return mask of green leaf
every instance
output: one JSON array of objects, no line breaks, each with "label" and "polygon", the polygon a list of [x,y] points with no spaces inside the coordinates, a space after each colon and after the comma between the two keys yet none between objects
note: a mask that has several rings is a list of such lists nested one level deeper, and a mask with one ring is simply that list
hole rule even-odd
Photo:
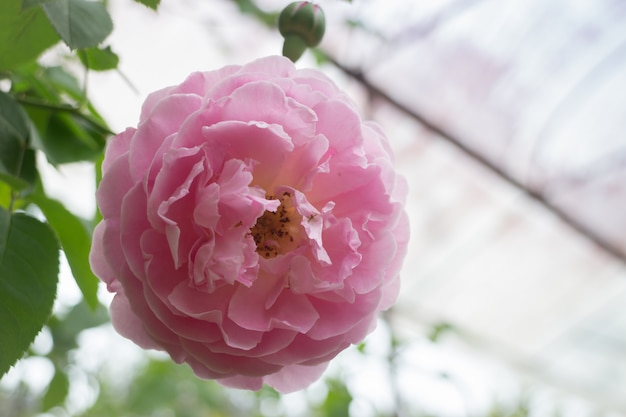
[{"label": "green leaf", "polygon": [[83,330],[101,325],[110,321],[108,309],[101,304],[94,310],[90,307],[83,300],[73,306],[69,312],[61,317],[53,315],[48,322],[47,325],[52,335],[53,341],[53,350],[48,356],[53,360],[63,360],[67,358],[67,353],[78,346],[78,336]]},{"label": "green leaf", "polygon": [[83,225],[82,221],[65,208],[60,202],[46,196],[41,189],[30,196],[30,200],[40,208],[50,225],[56,233],[66,256],[74,278],[88,305],[94,310],[99,304],[97,297],[98,280],[91,270],[89,262],[89,253],[91,245],[91,238],[90,234]]},{"label": "green leaf", "polygon": [[350,415],[349,408],[353,398],[344,383],[338,379],[332,379],[327,381],[328,389],[328,394],[323,404],[323,408],[327,416],[332,417],[341,417]]},{"label": "green leaf", "polygon": [[[14,93],[30,118],[30,123],[37,128],[32,131],[31,146],[41,150],[45,153],[50,163],[55,164],[85,160],[92,160],[98,157],[102,152],[108,135],[112,134],[99,114],[86,99],[83,89],[75,78],[61,67],[44,68],[33,65],[20,68],[14,79]],[[74,103],[83,103],[78,108]]]},{"label": "green leaf", "polygon": [[74,75],[61,66],[44,67],[40,77],[40,82],[45,83],[49,93],[54,93],[57,99],[59,99],[60,93],[66,93],[73,99],[77,101],[85,100],[85,91]]},{"label": "green leaf", "polygon": [[[102,153],[99,158],[95,162],[94,167],[95,173],[96,189],[98,188],[102,179],[102,164],[104,160],[104,153]],[[98,206],[96,204],[96,212],[93,219],[93,224],[94,226],[100,222],[103,218]]]},{"label": "green leaf", "polygon": [[51,23],[65,43],[72,49],[77,49],[93,47],[97,46],[109,35],[113,28],[113,24],[104,4],[99,2],[83,0],[47,0],[42,7]]},{"label": "green leaf", "polygon": [[0,171],[0,180],[11,186],[15,190],[24,190],[33,186],[37,178],[37,174],[35,150],[29,148],[24,150],[20,157],[17,174],[8,174]]},{"label": "green leaf", "polygon": [[119,61],[119,57],[113,52],[109,46],[105,48],[89,48],[79,51],[79,58],[85,67],[97,71],[102,71],[111,70],[117,68]]},{"label": "green leaf", "polygon": [[23,110],[20,106],[12,97],[5,93],[0,91],[0,139],[4,142],[13,142],[23,146],[28,142],[29,133],[27,123],[27,117]]},{"label": "green leaf", "polygon": [[7,209],[11,204],[13,199],[12,191],[12,187],[10,186],[6,183],[2,181],[0,181],[0,207]]},{"label": "green leaf", "polygon": [[33,183],[36,177],[35,156],[33,150],[27,148],[30,135],[28,125],[28,117],[20,105],[13,100],[8,94],[0,92],[0,180],[4,181],[16,189],[22,189]]},{"label": "green leaf", "polygon": [[245,15],[250,15],[258,20],[264,24],[268,27],[276,27],[279,13],[273,12],[267,12],[263,9],[258,6],[254,0],[234,0],[238,7],[240,12]]},{"label": "green leaf", "polygon": [[49,0],[22,0],[22,4],[21,9],[22,11],[27,9],[33,7],[37,6]]},{"label": "green leaf", "polygon": [[51,164],[59,164],[84,160],[92,160],[98,157],[103,151],[106,139],[104,134],[97,129],[83,117],[76,114],[70,113],[50,112],[46,128],[41,134],[41,147]]},{"label": "green leaf", "polygon": [[101,131],[110,132],[102,118],[87,99],[84,87],[80,85],[77,79],[62,67],[47,67],[27,66],[14,73],[12,89],[13,94],[32,118],[31,109],[40,109],[54,112],[73,113],[90,120],[92,124],[99,126]]},{"label": "green leaf", "polygon": [[40,7],[32,7],[22,11],[22,0],[0,0],[0,70],[10,70],[34,60],[47,49],[57,43],[60,39]]},{"label": "green leaf", "polygon": [[20,193],[16,193],[16,188],[0,178],[0,206],[11,211],[22,210],[30,203],[23,199],[24,196]]},{"label": "green leaf", "polygon": [[48,225],[22,213],[12,214],[0,207],[0,335],[0,375],[4,374],[24,353],[41,329],[50,315],[55,297],[59,270],[59,247],[55,235]]},{"label": "green leaf", "polygon": [[42,400],[42,411],[46,411],[56,406],[63,404],[69,392],[69,379],[66,373],[56,367],[54,375]]},{"label": "green leaf", "polygon": [[441,322],[434,325],[428,335],[428,339],[432,342],[438,342],[443,335],[450,332],[454,331],[455,329],[453,325],[449,323],[445,322]]},{"label": "green leaf", "polygon": [[136,2],[144,5],[156,11],[160,3],[160,0],[135,0]]}]

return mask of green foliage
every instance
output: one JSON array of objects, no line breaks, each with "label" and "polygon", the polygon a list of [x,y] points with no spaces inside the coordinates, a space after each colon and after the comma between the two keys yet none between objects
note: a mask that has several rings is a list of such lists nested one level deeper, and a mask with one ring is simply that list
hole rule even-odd
[{"label": "green foliage", "polygon": [[113,28],[113,24],[104,4],[96,1],[80,0],[47,0],[40,5],[58,34],[71,49],[76,49],[93,47],[98,46],[109,35]]},{"label": "green foliage", "polygon": [[86,118],[73,110],[68,109],[67,111],[47,111],[44,116],[43,123],[37,126],[40,131],[41,147],[50,162],[54,165],[84,160],[91,160],[97,158],[102,151],[106,141],[104,133]]},{"label": "green foliage", "polygon": [[14,191],[12,187],[8,184],[4,182],[0,181],[0,207],[8,207],[12,204],[13,200],[13,195]]},{"label": "green foliage", "polygon": [[1,0],[0,5],[0,70],[10,70],[35,59],[44,51],[57,43],[60,39],[40,7],[29,7],[33,2],[26,1],[23,7],[21,0]]},{"label": "green foliage", "polygon": [[56,292],[59,263],[59,247],[53,232],[48,225],[22,213],[12,214],[0,207],[0,332],[3,336],[0,340],[0,373],[5,373],[23,354],[39,332],[50,315]]},{"label": "green foliage", "polygon": [[21,107],[7,94],[0,92],[0,179],[16,189],[22,189],[33,183],[35,178],[35,174],[34,153],[29,151],[27,147],[29,142],[30,135],[27,123],[27,116]]},{"label": "green foliage", "polygon": [[[8,160],[6,152],[15,152],[13,148],[19,149],[25,147],[28,141],[29,133],[25,114],[19,105],[7,94],[0,92],[0,137],[6,147],[2,148],[3,162],[7,165]],[[11,153],[9,156],[16,157],[16,154]],[[14,170],[9,169],[9,172],[14,173]]]},{"label": "green foliage", "polygon": [[[96,188],[98,187],[102,179],[102,166],[104,159],[104,153],[102,153],[99,158],[95,162],[94,166],[95,176]],[[102,220],[102,215],[98,207],[96,205],[96,212],[94,216],[93,222],[94,226]]]},{"label": "green foliage", "polygon": [[175,415],[179,417],[202,417],[206,416],[225,417],[250,416],[252,410],[238,406],[231,401],[226,390],[213,381],[202,380],[196,377],[188,367],[175,364],[171,361],[151,360],[136,374],[128,386],[120,385],[119,381],[102,381],[100,388],[100,394],[95,404],[83,414],[83,417],[108,416],[115,416],[138,417],[152,415]]},{"label": "green foliage", "polygon": [[34,7],[40,5],[44,3],[49,0],[22,0],[22,6],[21,10],[23,11],[29,8]]},{"label": "green foliage", "polygon": [[56,368],[54,375],[42,400],[42,411],[47,411],[56,406],[63,404],[69,392],[69,379],[67,375],[63,370]]},{"label": "green foliage", "polygon": [[61,316],[54,315],[50,319],[47,324],[53,339],[53,349],[48,355],[51,360],[59,367],[65,366],[68,361],[68,353],[77,347],[77,340],[79,335],[83,330],[95,327],[103,324],[109,321],[108,311],[100,304],[95,311],[84,302],[74,305],[70,311]]},{"label": "green foliage", "polygon": [[[511,409],[511,407],[505,407],[496,404],[492,409],[488,412],[487,417],[529,417],[530,412],[526,399],[521,399],[515,408]],[[558,409],[557,414],[558,416]]]},{"label": "green foliage", "polygon": [[[68,369],[79,367],[75,360],[74,350],[79,346],[77,342],[80,334],[85,330],[98,326],[109,321],[108,313],[105,307],[100,304],[95,312],[83,302],[79,302],[68,311],[63,313],[57,313],[50,318],[46,326],[52,337],[53,341],[52,350],[44,356],[35,355],[31,350],[28,354],[32,357],[44,358],[50,361],[54,366],[55,373],[46,390],[40,395],[32,392],[24,382],[8,392],[0,386],[0,416],[7,417],[31,417],[47,410],[51,410],[51,415],[70,415],[68,411],[61,411],[65,406],[65,402],[72,382],[68,377]],[[100,414],[104,415],[125,415],[123,412],[119,414]],[[58,412],[52,409],[56,407],[60,408]]]},{"label": "green foliage", "polygon": [[66,256],[74,277],[87,303],[93,310],[99,305],[97,297],[98,280],[91,270],[89,263],[89,254],[91,243],[91,237],[89,232],[85,228],[82,222],[68,210],[59,202],[46,196],[42,191],[41,191],[30,196],[30,200],[39,207],[57,235]]},{"label": "green foliage", "polygon": [[136,2],[144,5],[156,11],[160,3],[160,0],[135,0]]},{"label": "green foliage", "polygon": [[[3,0],[0,4],[0,70],[12,70],[33,61],[43,52],[55,44],[61,39],[72,49],[88,48],[97,47],[112,32],[113,24],[104,4],[96,1],[82,0]],[[146,0],[147,4],[158,3],[158,0]]]},{"label": "green foliage", "polygon": [[252,16],[264,24],[268,27],[275,27],[277,24],[277,20],[280,13],[274,12],[268,12],[258,7],[256,3],[252,0],[234,0],[242,14]]},{"label": "green foliage", "polygon": [[46,155],[48,161],[55,165],[70,162],[96,159],[101,155],[109,132],[101,117],[89,103],[85,103],[83,90],[74,76],[61,67],[43,67],[35,64],[24,67],[12,74],[12,93],[18,98],[19,102],[26,110],[36,133],[33,139],[33,147],[42,150]]},{"label": "green foliage", "polygon": [[[55,297],[59,270],[58,261],[60,244],[64,250],[76,282],[92,312],[82,314],[93,317],[99,305],[96,294],[98,281],[91,271],[88,259],[91,237],[85,221],[74,216],[62,203],[47,196],[42,188],[36,162],[36,152],[42,152],[53,166],[70,162],[101,160],[106,139],[112,133],[85,95],[85,88],[66,67],[45,67],[35,62],[41,53],[62,39],[71,49],[78,49],[86,69],[101,71],[116,68],[119,60],[110,48],[97,48],[112,30],[112,22],[103,2],[88,0],[1,0],[0,5],[0,80],[8,81],[0,92],[0,335],[0,375],[5,373],[13,363],[21,357],[49,317]],[[61,404],[67,393],[68,381],[61,362],[43,401],[45,409]],[[48,221],[44,223],[29,215],[28,205],[36,204]],[[59,338],[58,320],[52,333]]]},{"label": "green foliage", "polygon": [[329,381],[328,382],[328,393],[326,399],[322,405],[322,409],[325,417],[342,417],[349,416],[349,408],[353,398],[344,383],[338,379],[334,379]]},{"label": "green foliage", "polygon": [[119,61],[119,57],[113,52],[109,46],[105,48],[89,48],[79,51],[78,56],[85,67],[95,71],[102,71],[111,70],[117,68]]},{"label": "green foliage", "polygon": [[427,338],[432,342],[437,342],[443,335],[455,330],[451,324],[446,322],[441,322],[443,323],[438,323],[433,326]]}]

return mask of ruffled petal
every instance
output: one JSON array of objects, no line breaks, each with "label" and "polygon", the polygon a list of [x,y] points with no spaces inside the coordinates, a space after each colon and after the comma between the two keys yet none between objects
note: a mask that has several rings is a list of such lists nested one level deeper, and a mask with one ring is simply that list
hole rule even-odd
[{"label": "ruffled petal", "polygon": [[93,271],[101,280],[107,284],[109,291],[114,292],[118,291],[120,287],[112,287],[112,284],[117,281],[117,275],[107,260],[104,253],[104,235],[106,227],[106,222],[102,221],[94,228],[93,235],[93,239],[89,257],[90,264]]},{"label": "ruffled petal", "polygon": [[132,138],[136,132],[136,128],[128,128],[110,139],[107,143],[104,159],[102,163],[102,174],[105,175],[109,170],[112,164],[120,157],[125,155],[129,151]]},{"label": "ruffled petal", "polygon": [[110,306],[111,321],[116,331],[125,337],[131,340],[144,349],[158,349],[162,348],[144,331],[143,319],[137,317],[130,307],[128,299],[121,293],[117,293],[113,299]]},{"label": "ruffled petal", "polygon": [[211,126],[207,126],[202,129],[202,135],[207,141],[207,146],[220,155],[226,160],[233,159],[244,161],[250,160],[255,161],[253,185],[257,185],[266,190],[271,188],[280,172],[280,168],[288,153],[292,151],[294,146],[290,138],[285,132],[281,126],[259,122],[228,121],[215,124]]},{"label": "ruffled petal", "polygon": [[130,176],[128,154],[124,154],[113,161],[110,167],[104,175],[96,192],[97,203],[103,218],[119,218],[121,214],[122,201],[127,192],[134,184]]},{"label": "ruffled petal", "polygon": [[157,151],[161,146],[165,138],[179,130],[182,124],[189,115],[199,109],[202,103],[202,97],[195,94],[178,94],[176,95],[167,95],[159,100],[151,109],[148,117],[142,118],[133,138],[130,149],[130,162],[132,178],[136,181],[140,180],[151,164]]},{"label": "ruffled petal", "polygon": [[319,379],[328,366],[328,363],[320,363],[322,364],[312,366],[294,365],[284,366],[279,372],[269,375],[264,379],[267,384],[283,394],[294,392],[305,388],[318,379]]},{"label": "ruffled petal", "polygon": [[241,86],[221,102],[221,113],[223,118],[227,120],[237,120],[245,122],[252,122],[263,121],[264,123],[280,125],[292,139],[296,145],[309,141],[315,135],[317,116],[313,110],[286,96],[284,91],[276,84],[266,81],[255,81]]},{"label": "ruffled petal", "polygon": [[233,295],[229,303],[228,316],[241,327],[252,330],[263,331],[268,331],[275,328],[281,328],[306,333],[315,323],[320,316],[306,296],[294,294],[283,290],[284,283],[260,278],[249,288],[239,286]]},{"label": "ruffled petal", "polygon": [[323,316],[307,334],[312,339],[321,341],[344,334],[348,334],[352,329],[363,321],[367,321],[371,320],[371,316],[376,312],[381,300],[381,291],[377,290],[356,297],[355,301],[351,304],[331,302],[313,297],[311,297],[311,302],[317,311],[319,311]]}]

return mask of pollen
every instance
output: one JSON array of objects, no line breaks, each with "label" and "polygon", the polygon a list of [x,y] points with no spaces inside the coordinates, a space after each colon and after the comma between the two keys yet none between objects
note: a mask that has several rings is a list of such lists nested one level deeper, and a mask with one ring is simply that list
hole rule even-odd
[{"label": "pollen", "polygon": [[271,200],[279,199],[280,203],[275,212],[269,211],[265,211],[263,215],[257,219],[256,224],[250,230],[250,234],[253,238],[256,245],[256,250],[259,255],[267,259],[274,258],[280,254],[286,253],[296,248],[300,244],[301,225],[302,217],[297,211],[292,199],[292,194],[288,191],[277,197],[271,195],[266,197]]}]

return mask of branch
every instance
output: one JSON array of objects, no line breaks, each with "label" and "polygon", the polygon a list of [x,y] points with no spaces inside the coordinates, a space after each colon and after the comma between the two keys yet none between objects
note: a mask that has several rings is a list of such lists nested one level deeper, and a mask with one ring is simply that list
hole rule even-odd
[{"label": "branch", "polygon": [[64,104],[56,104],[25,96],[21,96],[13,96],[16,101],[23,105],[45,109],[53,111],[70,113],[83,120],[95,128],[99,130],[104,134],[115,135],[108,127],[81,112],[79,107],[75,107]]},{"label": "branch", "polygon": [[616,258],[626,263],[626,254],[602,237],[598,235],[585,224],[575,219],[569,214],[550,202],[540,193],[525,186],[522,182],[510,175],[497,165],[473,149],[464,144],[462,140],[450,133],[443,127],[434,124],[418,112],[401,103],[370,82],[360,71],[348,68],[321,50],[326,60],[361,84],[374,96],[380,97],[446,141],[450,143],[469,157],[479,163],[501,179],[522,192],[527,198],[545,208],[576,232],[583,235],[599,247]]}]

